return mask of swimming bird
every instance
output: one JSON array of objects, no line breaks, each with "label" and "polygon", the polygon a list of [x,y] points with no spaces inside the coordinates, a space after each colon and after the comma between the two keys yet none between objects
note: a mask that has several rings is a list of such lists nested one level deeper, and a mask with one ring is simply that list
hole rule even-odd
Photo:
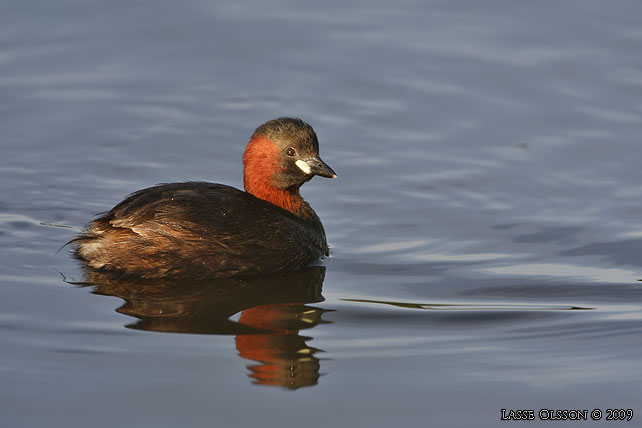
[{"label": "swimming bird", "polygon": [[300,269],[327,255],[328,249],[324,228],[318,216],[300,194],[300,187],[315,176],[337,178],[336,174],[319,156],[318,138],[312,127],[300,119],[283,117],[263,123],[253,133],[243,155],[244,191],[226,185],[206,182],[190,182],[162,184],[134,192],[105,214],[89,223],[84,232],[70,242],[76,245],[76,255],[90,268],[138,278],[208,278],[258,275]]}]

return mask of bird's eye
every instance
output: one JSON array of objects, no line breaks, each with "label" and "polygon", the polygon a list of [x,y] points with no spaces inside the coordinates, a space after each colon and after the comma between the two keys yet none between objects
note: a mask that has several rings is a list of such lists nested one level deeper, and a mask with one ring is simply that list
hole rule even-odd
[{"label": "bird's eye", "polygon": [[285,152],[288,156],[295,156],[296,154],[296,150],[294,148],[290,147],[286,149]]}]

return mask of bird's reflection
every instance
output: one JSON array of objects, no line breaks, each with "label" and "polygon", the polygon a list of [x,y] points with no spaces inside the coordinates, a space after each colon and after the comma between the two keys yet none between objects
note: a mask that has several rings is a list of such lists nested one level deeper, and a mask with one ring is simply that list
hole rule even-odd
[{"label": "bird's reflection", "polygon": [[[258,362],[247,367],[255,384],[277,386],[292,389],[318,384],[320,363],[315,354],[320,351],[306,344],[311,338],[298,334],[302,329],[309,329],[323,322],[322,315],[328,311],[308,304],[324,301],[321,292],[326,267],[316,266],[295,272],[266,277],[206,281],[157,281],[125,279],[93,270],[85,270],[85,285],[94,287],[92,293],[120,297],[126,302],[116,311],[139,319],[126,327],[135,329],[165,332],[236,335],[236,347],[241,357]],[[240,312],[238,321],[229,319]]]}]

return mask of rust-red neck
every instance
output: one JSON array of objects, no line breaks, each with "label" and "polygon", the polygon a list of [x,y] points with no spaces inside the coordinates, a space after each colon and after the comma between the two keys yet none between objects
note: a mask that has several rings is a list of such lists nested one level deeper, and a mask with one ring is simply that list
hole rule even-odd
[{"label": "rust-red neck", "polygon": [[258,136],[253,136],[247,146],[243,157],[244,169],[244,185],[245,191],[259,198],[285,209],[299,216],[305,216],[307,205],[297,190],[286,190],[275,187],[272,183],[272,176],[279,173],[282,170],[279,162],[280,157],[277,147],[269,140],[265,137],[260,135]]}]

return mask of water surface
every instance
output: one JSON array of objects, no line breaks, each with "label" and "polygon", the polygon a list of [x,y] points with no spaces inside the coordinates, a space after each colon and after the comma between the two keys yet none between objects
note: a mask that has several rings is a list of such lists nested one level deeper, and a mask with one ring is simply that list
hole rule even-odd
[{"label": "water surface", "polygon": [[[642,29],[642,5],[637,1],[490,2],[329,2],[305,5],[286,1],[184,2],[62,1],[53,2],[7,1],[0,6],[0,258],[0,420],[3,426],[323,426],[497,426],[501,409],[634,409],[635,417],[627,426],[639,425],[642,340],[642,169]],[[87,275],[61,246],[97,213],[107,210],[128,193],[163,181],[206,180],[242,187],[240,155],[255,126],[283,114],[308,120],[319,134],[322,157],[338,172],[339,180],[314,179],[302,192],[324,222],[333,255],[320,266],[289,275],[230,283],[134,284]]]}]

